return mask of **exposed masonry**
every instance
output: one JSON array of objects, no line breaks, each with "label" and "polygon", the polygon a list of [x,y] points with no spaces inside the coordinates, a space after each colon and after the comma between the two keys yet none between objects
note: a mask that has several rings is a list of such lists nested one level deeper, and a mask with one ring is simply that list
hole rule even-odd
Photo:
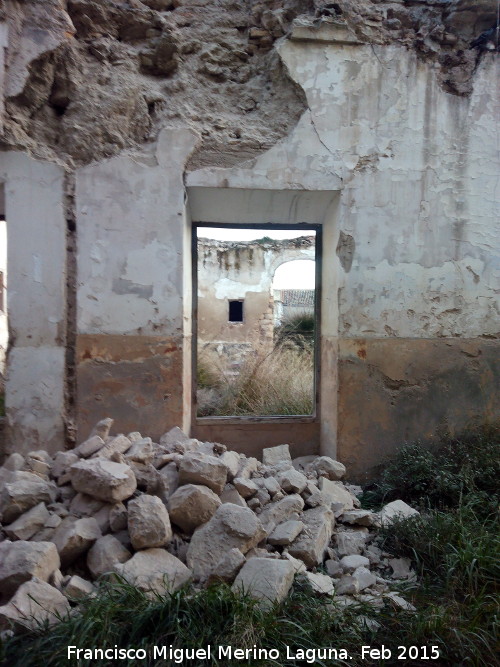
[{"label": "exposed masonry", "polygon": [[[29,150],[33,155],[73,166],[116,154],[122,150],[155,140],[161,127],[191,127],[202,139],[187,168],[193,169],[204,165],[225,166],[246,161],[265,151],[291,130],[307,106],[303,92],[291,79],[273,47],[277,41],[289,35],[293,21],[298,18],[314,32],[321,24],[345,25],[357,39],[374,45],[398,43],[416,51],[420,59],[435,63],[440,69],[440,83],[453,94],[467,95],[471,92],[473,74],[481,57],[481,48],[470,49],[471,40],[496,23],[496,0],[414,0],[403,3],[398,0],[343,0],[333,3],[322,0],[270,0],[239,2],[232,0],[174,0],[120,1],[68,0],[65,10],[57,0],[34,0],[28,3],[4,0],[0,15],[8,24],[6,103],[3,140],[4,147]],[[38,31],[39,40],[31,40],[32,29]]]}]

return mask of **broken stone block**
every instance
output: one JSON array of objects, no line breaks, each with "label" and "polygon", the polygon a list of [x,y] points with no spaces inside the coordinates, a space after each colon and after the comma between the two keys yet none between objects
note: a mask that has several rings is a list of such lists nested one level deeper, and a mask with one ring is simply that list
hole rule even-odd
[{"label": "broken stone block", "polygon": [[304,506],[304,502],[300,495],[294,494],[285,497],[278,501],[269,504],[260,514],[260,520],[268,535],[273,532],[277,525],[282,523],[290,518],[293,513],[300,512]]},{"label": "broken stone block", "polygon": [[94,427],[90,435],[90,437],[97,435],[103,439],[105,442],[109,436],[109,432],[111,427],[114,422],[114,420],[110,418],[106,418],[99,421]]},{"label": "broken stone block", "polygon": [[300,533],[304,527],[304,523],[302,521],[290,520],[280,524],[279,524],[269,536],[267,541],[272,545],[281,545],[286,546],[293,542]]},{"label": "broken stone block", "polygon": [[359,525],[363,526],[370,527],[376,524],[377,520],[376,515],[372,512],[368,510],[350,510],[344,512],[341,519],[343,523]]},{"label": "broken stone block", "polygon": [[237,477],[245,479],[249,479],[258,469],[259,465],[259,461],[253,457],[240,459],[240,466],[238,472]]},{"label": "broken stone block", "polygon": [[179,467],[179,484],[197,484],[206,486],[218,495],[220,495],[226,483],[228,469],[217,457],[193,454],[188,454],[183,457]]},{"label": "broken stone block", "polygon": [[393,558],[388,561],[393,571],[391,576],[395,579],[406,579],[412,576],[411,568],[411,563],[410,559],[406,558]]},{"label": "broken stone block", "polygon": [[293,467],[301,472],[306,472],[311,470],[312,468],[311,464],[318,458],[314,455],[307,455],[305,456],[298,457],[292,460]]},{"label": "broken stone block", "polygon": [[346,473],[346,469],[343,464],[327,456],[321,456],[316,458],[311,468],[316,471],[319,476],[325,477],[333,481],[342,479]]},{"label": "broken stone block", "polygon": [[193,574],[196,579],[203,579],[209,576],[223,555],[231,548],[238,548],[243,554],[255,546],[265,537],[265,533],[259,520],[250,509],[227,503],[221,505],[211,519],[195,531],[192,538],[187,551],[187,564],[193,570]]},{"label": "broken stone block", "polygon": [[222,503],[230,503],[244,507],[248,507],[245,501],[232,484],[226,484],[222,493],[220,499]]},{"label": "broken stone block", "polygon": [[87,555],[87,565],[93,577],[97,578],[104,574],[114,570],[115,565],[124,563],[132,557],[131,553],[114,535],[105,535],[97,540],[90,549]]},{"label": "broken stone block", "polygon": [[94,435],[79,445],[73,450],[75,454],[79,457],[84,458],[88,458],[93,455],[97,453],[104,447],[105,443],[104,439],[98,435]]},{"label": "broken stone block", "polygon": [[13,523],[8,526],[4,526],[4,531],[10,539],[23,540],[28,540],[36,533],[43,528],[50,515],[44,503],[40,503],[17,518]]},{"label": "broken stone block", "polygon": [[360,554],[364,548],[368,537],[368,533],[367,529],[360,529],[359,531],[351,530],[337,533],[336,538],[336,546],[339,557],[347,556],[353,554]]},{"label": "broken stone block", "polygon": [[125,435],[121,434],[107,440],[106,444],[99,451],[92,455],[93,458],[98,457],[107,459],[111,459],[116,454],[125,454],[131,447],[132,443]]},{"label": "broken stone block", "polygon": [[268,558],[253,558],[248,560],[238,574],[231,589],[235,592],[248,594],[252,597],[258,599],[264,608],[268,608],[277,602],[281,602],[287,595],[293,583],[295,571],[292,563],[286,560],[280,560]]},{"label": "broken stone block", "polygon": [[53,478],[58,478],[68,471],[72,464],[77,462],[79,458],[75,452],[71,451],[61,451],[56,453],[53,460],[51,470],[51,474]]},{"label": "broken stone block", "polygon": [[288,550],[291,555],[303,561],[309,567],[313,567],[323,562],[325,551],[331,538],[335,520],[332,511],[325,507],[320,506],[304,512],[302,517],[305,527],[294,542],[290,546]]},{"label": "broken stone block", "polygon": [[150,463],[140,463],[136,461],[128,460],[124,458],[122,463],[128,463],[134,474],[137,482],[137,488],[144,490],[147,494],[156,495],[162,491],[163,485],[161,476],[157,469]]},{"label": "broken stone block", "polygon": [[14,452],[5,460],[2,467],[7,470],[14,472],[17,471],[22,470],[25,464],[24,457],[18,453]]},{"label": "broken stone block", "polygon": [[291,458],[288,444],[284,444],[269,448],[264,448],[262,454],[262,460],[264,465],[269,466],[273,466],[283,461],[289,462],[291,464],[292,461]]},{"label": "broken stone block", "polygon": [[77,575],[73,575],[64,588],[64,595],[70,599],[77,600],[92,594],[95,593],[96,589],[92,583],[82,578]]},{"label": "broken stone block", "polygon": [[325,567],[329,576],[334,577],[338,577],[342,576],[343,572],[342,565],[341,567],[340,562],[332,559],[325,560]]},{"label": "broken stone block", "polygon": [[301,575],[309,584],[314,592],[324,595],[331,595],[335,592],[335,588],[334,583],[331,577],[327,575],[320,573],[314,573],[306,571]]},{"label": "broken stone block", "polygon": [[273,477],[267,477],[262,479],[262,483],[270,495],[272,497],[281,492],[281,487],[277,480]]},{"label": "broken stone block", "polygon": [[178,488],[168,500],[168,507],[171,520],[177,525],[186,533],[190,533],[200,525],[209,521],[221,504],[221,500],[212,490],[205,486],[192,484],[188,484]]},{"label": "broken stone block", "polygon": [[288,493],[301,493],[306,487],[308,480],[303,474],[291,467],[277,475],[276,480],[284,491]]},{"label": "broken stone block", "polygon": [[19,586],[33,577],[46,581],[60,566],[60,559],[55,545],[50,542],[34,542],[20,541],[12,542],[8,541],[0,542],[0,596],[3,601],[11,596]]},{"label": "broken stone block", "polygon": [[357,554],[351,554],[341,558],[340,564],[344,572],[350,574],[359,567],[363,566],[364,567],[369,568],[369,559],[364,556]]},{"label": "broken stone block", "polygon": [[214,568],[208,579],[208,584],[222,581],[228,583],[232,583],[240,569],[246,561],[245,557],[238,548],[232,548],[225,554],[221,558]]},{"label": "broken stone block", "polygon": [[354,579],[352,575],[345,575],[334,582],[336,595],[356,595],[359,591],[359,586],[358,581]]},{"label": "broken stone block", "polygon": [[117,532],[126,529],[128,524],[128,516],[127,509],[123,503],[119,502],[112,505],[109,509],[109,524],[111,532]]},{"label": "broken stone block", "polygon": [[70,612],[70,606],[66,597],[54,587],[42,580],[35,578],[22,584],[8,603],[0,608],[0,626],[8,626],[10,622],[17,626],[21,626],[33,630],[37,628],[39,623],[46,622],[53,625]]},{"label": "broken stone block", "polygon": [[362,566],[356,568],[352,574],[353,579],[357,582],[358,586],[358,590],[361,591],[375,584],[376,582],[376,578],[374,574],[369,571],[366,567]]},{"label": "broken stone block", "polygon": [[219,458],[220,462],[226,466],[228,473],[228,480],[231,481],[237,476],[240,464],[240,456],[237,452],[231,451],[225,451]]},{"label": "broken stone block", "polygon": [[63,566],[67,566],[76,560],[81,554],[85,553],[98,538],[101,537],[101,532],[95,518],[86,518],[76,519],[72,517],[67,517],[56,530],[53,536],[53,541],[57,548]]},{"label": "broken stone block", "polygon": [[9,482],[5,483],[0,493],[0,520],[7,525],[11,523],[28,510],[42,502],[48,504],[54,501],[56,495],[56,491],[54,485],[29,472],[12,472]]},{"label": "broken stone block", "polygon": [[170,452],[175,452],[184,453],[190,447],[192,440],[178,427],[174,427],[160,437],[160,445],[166,450]]},{"label": "broken stone block", "polygon": [[256,494],[259,489],[255,482],[250,479],[239,477],[233,478],[233,484],[236,489],[241,496],[245,499],[251,498]]},{"label": "broken stone block", "polygon": [[395,519],[405,519],[410,517],[419,515],[419,512],[401,500],[395,500],[385,505],[380,512],[380,521],[382,526],[390,525]]},{"label": "broken stone block", "polygon": [[116,573],[130,583],[145,591],[150,591],[162,594],[175,591],[188,582],[191,576],[191,571],[177,558],[162,548],[151,548],[138,552],[129,560],[122,564],[115,565],[114,569]]},{"label": "broken stone block", "polygon": [[125,455],[125,459],[128,461],[133,461],[144,464],[151,464],[154,458],[154,450],[151,438],[147,437],[133,442],[130,448]]},{"label": "broken stone block", "polygon": [[136,489],[137,484],[133,471],[129,466],[99,458],[88,459],[71,465],[71,481],[75,490],[107,502],[114,503],[121,501],[130,497]]},{"label": "broken stone block", "polygon": [[161,498],[166,499],[169,497],[175,492],[179,485],[179,475],[177,465],[173,462],[171,462],[159,469],[159,480],[161,492]]},{"label": "broken stone block", "polygon": [[389,592],[384,595],[384,599],[386,599],[390,601],[394,607],[407,611],[413,612],[417,609],[410,603],[400,596],[393,592]]},{"label": "broken stone block", "polygon": [[320,490],[327,495],[331,503],[341,503],[344,511],[354,509],[354,503],[353,498],[349,492],[345,488],[341,482],[332,481],[325,477],[320,477],[318,484]]},{"label": "broken stone block", "polygon": [[89,495],[82,493],[77,493],[75,497],[71,500],[69,508],[70,513],[77,517],[92,516],[103,507],[103,502]]},{"label": "broken stone block", "polygon": [[47,479],[50,469],[52,461],[51,456],[44,450],[36,450],[28,453],[25,457],[25,462],[24,471],[31,472],[43,479]]},{"label": "broken stone block", "polygon": [[287,552],[283,552],[282,557],[282,558],[287,560],[291,562],[293,566],[294,570],[295,573],[298,574],[304,572],[306,572],[306,567],[304,563],[300,560],[295,558],[292,556]]},{"label": "broken stone block", "polygon": [[172,538],[172,530],[168,513],[166,507],[158,497],[144,494],[129,501],[127,509],[128,511],[128,529],[133,547],[137,550],[141,549],[159,547],[166,545]]},{"label": "broken stone block", "polygon": [[382,550],[375,545],[372,544],[364,549],[364,554],[369,560],[371,565],[378,565],[381,561]]},{"label": "broken stone block", "polygon": [[270,502],[271,498],[269,493],[266,488],[259,488],[255,497],[259,502],[261,506],[267,505]]}]

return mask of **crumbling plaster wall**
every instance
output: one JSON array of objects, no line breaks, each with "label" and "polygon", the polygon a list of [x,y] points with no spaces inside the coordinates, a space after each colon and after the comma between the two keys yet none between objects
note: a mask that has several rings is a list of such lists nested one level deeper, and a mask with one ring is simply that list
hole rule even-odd
[{"label": "crumbling plaster wall", "polygon": [[[191,423],[191,302],[189,220],[183,192],[224,191],[335,193],[328,213],[310,221],[324,224],[320,414],[322,450],[341,457],[359,477],[404,440],[430,435],[439,427],[460,428],[471,416],[495,417],[496,395],[498,261],[495,254],[498,164],[498,55],[467,48],[470,40],[495,21],[496,3],[491,0],[412,3],[341,0],[337,3],[281,3],[181,2],[95,2],[91,0],[12,2],[1,3],[0,43],[8,41],[2,143],[5,150],[1,176],[6,183],[9,236],[9,281],[19,274],[20,314],[14,316],[9,364],[7,413],[12,448],[63,447],[66,407],[76,399],[80,437],[85,437],[94,420],[112,413],[121,430],[143,429],[155,437],[171,425]],[[77,396],[71,396],[72,359],[65,338],[76,333]],[[68,231],[78,240],[78,274],[69,272]],[[291,433],[263,425],[256,447]],[[294,17],[305,10],[314,20],[302,20],[283,41]],[[256,222],[250,207],[236,211],[242,222]],[[310,440],[291,445],[295,453],[321,436],[313,428]],[[78,292],[66,299],[65,278]],[[77,297],[77,325],[70,313]]]},{"label": "crumbling plaster wall", "polygon": [[[337,455],[360,477],[405,440],[431,437],[438,428],[461,429],[472,417],[498,418],[498,396],[494,378],[498,373],[498,289],[499,267],[497,248],[499,212],[498,189],[499,144],[496,123],[500,109],[498,86],[498,59],[494,53],[485,57],[475,75],[473,95],[461,98],[447,94],[439,85],[436,66],[421,63],[413,53],[394,45],[381,47],[348,41],[344,33],[339,44],[333,30],[311,43],[312,31],[297,30],[293,39],[283,43],[279,52],[292,76],[305,91],[309,108],[289,137],[245,169],[205,169],[188,175],[188,184],[225,187],[261,186],[282,179],[292,186],[312,187],[319,181],[326,186],[329,171],[342,181],[335,245],[325,242],[324,257],[331,258],[337,251],[341,265],[338,289],[339,329],[321,344],[339,351]],[[328,410],[328,400],[323,387],[322,411]],[[332,366],[323,364],[322,380]],[[323,279],[326,292],[332,285]]]},{"label": "crumbling plaster wall", "polygon": [[[226,343],[248,343],[251,349],[263,351],[273,347],[274,313],[271,287],[276,269],[286,262],[301,259],[315,260],[315,246],[314,237],[302,237],[296,240],[274,241],[265,241],[246,243],[216,241],[200,238],[198,242],[198,267],[197,282],[198,286],[197,329],[198,340],[201,345],[209,343],[211,349]],[[229,300],[243,300],[243,322],[239,323],[228,322]]]}]

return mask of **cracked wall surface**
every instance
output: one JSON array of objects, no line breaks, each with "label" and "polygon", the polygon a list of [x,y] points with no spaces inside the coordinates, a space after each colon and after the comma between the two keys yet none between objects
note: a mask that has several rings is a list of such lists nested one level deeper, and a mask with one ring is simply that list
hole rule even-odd
[{"label": "cracked wall surface", "polygon": [[316,450],[340,457],[360,479],[405,440],[431,436],[439,428],[461,429],[471,418],[498,418],[498,322],[499,118],[498,53],[472,41],[495,23],[497,2],[457,0],[341,0],[337,2],[164,0],[119,2],[86,0],[3,1],[0,10],[0,73],[3,83],[1,179],[6,191],[12,316],[7,385],[7,418],[11,449],[62,448],[77,426],[79,439],[85,437],[94,421],[112,414],[120,430],[145,430],[156,438],[173,425],[191,426],[191,219],[218,222],[309,222],[323,225],[321,321],[321,372],[317,422],[297,441],[293,432],[261,424],[257,443],[239,428],[210,434],[253,449],[281,442],[288,432],[293,452]]}]

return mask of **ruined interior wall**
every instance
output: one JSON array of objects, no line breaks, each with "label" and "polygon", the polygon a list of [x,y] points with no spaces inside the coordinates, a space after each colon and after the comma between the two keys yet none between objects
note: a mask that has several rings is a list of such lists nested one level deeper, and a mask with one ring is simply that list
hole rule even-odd
[{"label": "ruined interior wall", "polygon": [[7,454],[11,451],[27,452],[39,448],[54,452],[65,447],[65,397],[66,291],[66,224],[63,207],[64,175],[62,170],[55,165],[33,160],[22,153],[2,153],[0,163],[0,179],[5,183],[6,215],[9,226],[9,239],[7,269],[10,285],[8,298],[10,339],[7,361],[6,394],[6,420]]},{"label": "ruined interior wall", "polygon": [[0,289],[3,289],[3,309],[0,309],[0,379],[2,383],[1,389],[3,390],[3,377],[5,370],[5,357],[7,348],[8,338],[7,309],[7,293],[6,289],[7,279],[7,229],[5,220],[0,220],[0,271],[3,275],[3,288],[0,285]]},{"label": "ruined interior wall", "polygon": [[[265,353],[272,349],[274,329],[274,307],[271,288],[276,269],[284,263],[298,259],[314,259],[315,253],[313,237],[292,241],[237,243],[198,239],[198,289],[197,334],[200,347],[216,351],[223,348],[225,357],[233,348],[237,357],[250,349]],[[243,323],[233,323],[228,321],[229,300],[243,300]]]},{"label": "ruined interior wall", "polygon": [[[280,52],[291,75],[305,91],[309,108],[290,136],[246,169],[201,170],[192,174],[188,183],[242,187],[246,181],[277,179],[277,164],[286,165],[279,176],[311,188],[318,177],[327,180],[328,169],[343,181],[338,219],[338,244],[324,249],[325,258],[337,253],[340,264],[338,292],[339,414],[337,454],[358,477],[382,461],[383,457],[404,441],[433,434],[439,428],[460,429],[471,417],[495,418],[495,356],[498,334],[498,262],[495,239],[498,235],[498,136],[495,124],[500,104],[498,89],[498,61],[495,54],[486,55],[476,73],[472,97],[451,96],[438,85],[439,72],[434,64],[422,64],[413,53],[395,46],[375,47],[371,45],[339,43],[331,33],[325,41],[305,42],[299,32],[296,39],[284,43]],[[304,169],[302,155],[313,154],[313,171]],[[323,415],[329,407],[326,397],[322,401]],[[330,372],[330,365],[323,365],[323,376]]]}]

